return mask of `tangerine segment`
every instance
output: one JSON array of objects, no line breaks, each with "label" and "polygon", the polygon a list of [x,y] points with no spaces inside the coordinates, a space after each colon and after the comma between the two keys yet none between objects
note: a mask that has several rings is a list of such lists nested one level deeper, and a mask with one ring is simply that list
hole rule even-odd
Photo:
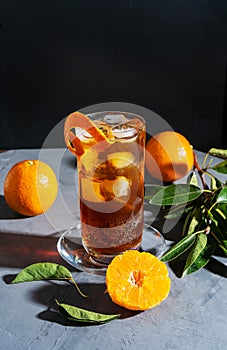
[{"label": "tangerine segment", "polygon": [[166,265],[153,255],[147,252],[141,252],[134,250],[129,250],[120,255],[116,256],[108,266],[106,274],[106,280],[107,290],[113,302],[128,309],[135,310],[146,310],[154,307],[162,302],[169,294],[171,283]]},{"label": "tangerine segment", "polygon": [[[79,112],[72,112],[66,119],[64,126],[64,134],[65,142],[69,150],[75,155],[79,157],[85,153],[86,148],[95,144],[102,142],[102,147],[106,147],[109,143],[104,133],[96,127],[94,123],[85,115]],[[93,138],[91,142],[82,142],[80,138],[73,132],[77,127],[89,133]]]}]

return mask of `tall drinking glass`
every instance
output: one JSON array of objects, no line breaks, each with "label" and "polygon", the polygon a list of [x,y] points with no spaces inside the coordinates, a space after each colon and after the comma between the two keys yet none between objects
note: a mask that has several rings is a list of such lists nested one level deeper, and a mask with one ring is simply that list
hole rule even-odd
[{"label": "tall drinking glass", "polygon": [[87,145],[87,150],[82,156],[78,158],[78,181],[82,242],[85,249],[96,263],[101,263],[108,264],[114,256],[129,249],[138,249],[141,243],[143,228],[143,208],[144,186],[144,159],[145,137],[145,123],[142,117],[130,113],[108,112],[91,113],[89,116],[98,129],[102,130],[108,140],[104,147],[96,143],[92,146],[93,142],[92,137],[86,130],[80,137],[84,145]]},{"label": "tall drinking glass", "polygon": [[[70,150],[77,155],[78,181],[78,191],[80,214],[80,225],[69,229],[62,234],[57,245],[59,253],[67,262],[81,270],[93,273],[103,274],[113,257],[130,249],[138,249],[151,252],[158,256],[163,251],[164,243],[162,235],[154,228],[144,223],[144,173],[145,139],[146,133],[144,120],[141,116],[127,112],[110,111],[112,112],[98,112],[83,116],[73,113],[67,118],[66,143]],[[82,247],[78,242],[78,238],[82,243]]]}]

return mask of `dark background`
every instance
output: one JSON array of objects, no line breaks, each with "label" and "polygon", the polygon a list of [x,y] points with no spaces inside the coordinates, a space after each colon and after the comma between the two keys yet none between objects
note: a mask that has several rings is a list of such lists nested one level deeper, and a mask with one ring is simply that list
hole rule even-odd
[{"label": "dark background", "polygon": [[34,148],[41,147],[45,139],[54,126],[72,111],[91,105],[104,102],[117,101],[140,105],[153,111],[162,117],[176,130],[184,134],[196,148],[206,151],[211,147],[227,147],[226,136],[227,89],[226,80],[227,25],[227,0],[177,0],[173,1],[153,0],[60,0],[53,1],[23,0],[0,0],[0,148]]}]

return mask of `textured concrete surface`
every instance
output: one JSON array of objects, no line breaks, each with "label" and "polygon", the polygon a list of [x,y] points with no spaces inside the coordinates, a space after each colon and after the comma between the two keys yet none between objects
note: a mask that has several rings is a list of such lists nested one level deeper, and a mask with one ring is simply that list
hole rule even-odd
[{"label": "textured concrete surface", "polygon": [[[217,257],[218,260],[211,262],[208,267],[190,276],[181,279],[176,276],[176,271],[169,266],[169,271],[172,282],[171,291],[168,298],[154,309],[139,313],[128,311],[113,304],[105,292],[105,281],[103,277],[75,271],[61,259],[56,249],[56,244],[59,231],[66,229],[78,220],[78,212],[75,179],[75,160],[69,152],[61,149],[57,150],[49,149],[40,153],[39,150],[26,150],[8,151],[0,154],[0,199],[1,203],[0,222],[0,234],[1,238],[0,253],[0,349],[10,350],[73,349],[107,349],[116,350],[120,349],[167,350],[225,350],[227,338],[226,327],[227,294],[226,273],[226,258]],[[59,178],[60,189],[56,203],[47,214],[31,218],[23,218],[8,209],[3,197],[3,184],[7,172],[12,165],[21,159],[34,159],[39,157],[49,163],[55,170]],[[74,287],[64,282],[44,281],[13,285],[9,284],[13,277],[23,268],[33,262],[50,261],[66,265],[72,272],[81,289],[90,295],[90,299],[84,299],[75,291]],[[121,313],[121,318],[107,324],[92,326],[73,324],[61,318],[56,311],[55,299],[95,311],[106,313]],[[166,233],[167,241],[171,241],[172,237]]]}]

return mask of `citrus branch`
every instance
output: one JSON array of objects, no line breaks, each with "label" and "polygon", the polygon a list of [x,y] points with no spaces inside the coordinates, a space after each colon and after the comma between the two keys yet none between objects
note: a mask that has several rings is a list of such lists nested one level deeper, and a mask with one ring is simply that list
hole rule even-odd
[{"label": "citrus branch", "polygon": [[194,152],[194,165],[197,170],[201,180],[202,184],[204,188],[205,189],[209,189],[209,187],[206,182],[204,178],[204,172],[203,170],[200,166],[197,160],[197,157]]}]

